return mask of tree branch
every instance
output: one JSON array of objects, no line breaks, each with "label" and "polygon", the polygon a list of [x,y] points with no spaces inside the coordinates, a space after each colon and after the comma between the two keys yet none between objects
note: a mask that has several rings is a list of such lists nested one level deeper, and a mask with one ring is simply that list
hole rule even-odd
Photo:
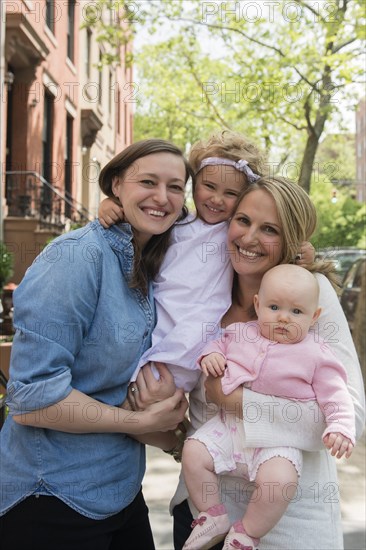
[{"label": "tree branch", "polygon": [[[184,21],[196,25],[223,30],[227,30],[239,34],[249,41],[276,52],[281,58],[287,58],[286,54],[280,49],[272,45],[268,44],[250,36],[239,29],[233,27],[201,22],[194,19],[187,18],[183,17],[169,17],[168,15],[168,20],[173,21]],[[298,74],[298,76],[312,88],[314,88],[314,84],[308,80],[306,76],[302,74],[296,66],[292,66],[293,70]]]},{"label": "tree branch", "polygon": [[281,120],[287,124],[293,127],[297,130],[300,131],[306,130],[309,128],[306,126],[299,126],[285,118],[284,116],[278,116],[278,119]]},{"label": "tree branch", "polygon": [[321,19],[323,23],[326,23],[326,21],[323,16],[321,16],[319,12],[318,12],[311,6],[302,0],[294,0],[294,2],[307,9],[312,13]]},{"label": "tree branch", "polygon": [[334,46],[333,51],[333,53],[336,53],[346,46],[356,41],[357,39],[358,38],[354,37],[336,46]]},{"label": "tree branch", "polygon": [[208,105],[218,119],[224,127],[230,130],[231,128],[222,117],[214,104],[211,100],[205,89],[202,85],[202,81],[199,78],[194,69],[192,61],[187,53],[183,53],[187,61],[192,75],[196,83],[203,93],[206,99]]},{"label": "tree branch", "polygon": [[315,130],[315,129],[311,121],[310,116],[311,109],[310,102],[310,94],[309,94],[305,102],[304,107],[305,118],[307,123],[307,130],[314,134]]}]

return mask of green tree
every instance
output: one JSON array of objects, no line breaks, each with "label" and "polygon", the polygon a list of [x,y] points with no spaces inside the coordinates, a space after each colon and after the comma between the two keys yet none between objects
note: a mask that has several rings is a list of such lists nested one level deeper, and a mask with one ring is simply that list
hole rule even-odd
[{"label": "green tree", "polygon": [[328,176],[332,182],[347,182],[350,186],[350,194],[352,194],[352,183],[354,184],[356,177],[356,153],[355,134],[339,133],[335,134],[333,133],[327,135],[318,148],[316,159],[316,168],[322,173]]},{"label": "green tree", "polygon": [[341,188],[337,189],[336,197],[333,197],[333,192],[334,184],[325,176],[320,176],[316,185],[312,186],[311,197],[316,207],[318,215],[318,225],[312,241],[316,249],[328,247],[334,247],[357,246],[365,249],[366,206],[358,202],[349,195],[349,190]]},{"label": "green tree", "polygon": [[[263,139],[268,150],[274,150],[280,164],[291,156],[291,148],[300,141],[302,145],[302,153],[299,159],[299,183],[309,192],[317,150],[327,122],[339,108],[342,97],[352,82],[362,79],[364,72],[362,63],[365,22],[363,0],[332,0],[328,2],[314,2],[310,0],[267,2],[212,2],[177,0],[151,1],[97,0],[90,9],[85,23],[97,28],[100,40],[108,41],[116,49],[136,32],[156,32],[179,35],[179,39],[164,41],[150,49],[149,70],[145,64],[141,71],[141,88],[147,83],[144,106],[140,103],[137,112],[137,133],[156,128],[181,139],[198,133],[188,128],[191,123],[209,129],[215,124],[240,129],[243,121]],[[191,43],[200,44],[204,35],[211,41],[211,53],[206,57],[207,67],[202,66],[203,57]],[[105,8],[112,10],[115,15],[114,22],[95,15]],[[198,110],[192,91],[195,86],[200,90],[202,104]],[[166,95],[165,100],[155,104],[157,87],[162,87]],[[206,71],[214,62],[220,70]],[[183,116],[179,127],[173,118]],[[143,64],[148,54],[145,50],[141,58]],[[147,109],[153,113],[152,120],[148,120]],[[189,96],[193,104],[189,107]]]},{"label": "green tree", "polygon": [[[274,150],[277,156],[280,144],[282,151],[282,161],[288,157],[299,133],[302,144],[299,174],[299,183],[309,192],[316,153],[327,122],[339,108],[343,96],[352,82],[362,79],[364,74],[362,41],[365,27],[363,0],[334,0],[327,2],[315,2],[303,0],[268,2],[189,2],[181,0],[167,0],[156,2],[136,2],[138,16],[137,29],[167,30],[167,21],[178,30],[182,43],[201,42],[203,28],[212,46],[210,58],[215,59],[220,51],[220,62],[226,65],[226,73],[221,73],[224,79],[205,80],[195,57],[184,66],[193,81],[200,85],[203,101],[207,110],[221,125],[236,128],[243,120],[250,121],[265,142],[268,150]],[[179,80],[170,83],[179,87]],[[167,112],[171,118],[173,112],[170,108]],[[166,45],[161,44],[163,52]]]}]

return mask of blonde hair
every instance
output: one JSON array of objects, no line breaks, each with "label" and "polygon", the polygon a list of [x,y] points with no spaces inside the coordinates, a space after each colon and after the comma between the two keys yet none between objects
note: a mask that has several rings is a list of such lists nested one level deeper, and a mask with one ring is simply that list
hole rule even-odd
[{"label": "blonde hair", "polygon": [[[303,241],[309,241],[316,228],[317,222],[317,215],[315,207],[309,196],[301,186],[291,180],[281,177],[263,177],[250,185],[239,195],[234,212],[235,212],[243,199],[246,195],[256,190],[264,190],[274,199],[276,206],[278,217],[280,221],[282,229],[282,255],[279,263],[284,264],[293,263]],[[333,262],[323,261],[315,261],[306,268],[312,273],[316,272],[323,273],[330,281],[337,290],[338,282]]]},{"label": "blonde hair", "polygon": [[202,160],[209,157],[219,157],[236,161],[241,160],[246,160],[253,172],[259,175],[264,175],[265,155],[256,145],[243,135],[232,131],[225,130],[211,135],[208,139],[197,142],[192,146],[189,156],[189,162],[195,173],[196,173]]}]

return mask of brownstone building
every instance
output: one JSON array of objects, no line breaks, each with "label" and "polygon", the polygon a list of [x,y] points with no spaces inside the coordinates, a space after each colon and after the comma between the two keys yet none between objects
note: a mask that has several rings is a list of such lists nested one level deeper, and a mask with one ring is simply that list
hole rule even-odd
[{"label": "brownstone building", "polygon": [[1,2],[0,68],[1,98],[0,110],[1,198],[0,238],[15,255],[14,283],[18,283],[29,265],[50,237],[70,228],[73,222],[83,222],[95,218],[99,201],[98,174],[101,166],[132,141],[132,96],[128,88],[133,89],[132,70],[124,62],[127,47],[121,48],[119,62],[108,66],[101,63],[103,54],[108,52],[108,45],[98,42],[94,31],[83,27],[87,7],[91,2],[68,0],[6,0]]}]

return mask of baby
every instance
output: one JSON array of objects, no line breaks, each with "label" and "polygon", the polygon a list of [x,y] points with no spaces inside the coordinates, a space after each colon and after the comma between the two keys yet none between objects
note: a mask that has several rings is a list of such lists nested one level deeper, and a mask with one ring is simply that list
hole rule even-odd
[{"label": "baby", "polygon": [[[323,435],[324,445],[338,458],[351,455],[355,439],[355,422],[353,404],[346,385],[346,374],[342,365],[323,341],[319,341],[310,329],[318,319],[321,310],[318,306],[319,290],[316,278],[307,270],[295,265],[283,264],[272,268],[263,276],[259,292],[253,299],[258,321],[246,323],[236,323],[228,326],[219,340],[208,343],[199,362],[205,375],[222,376],[222,393],[229,394],[242,383],[260,393],[298,400],[316,400],[325,415],[327,427]],[[249,549],[257,547],[259,540],[279,521],[296,492],[302,465],[301,450],[290,447],[254,449],[245,447],[245,436],[242,423],[236,416],[221,409],[218,414],[206,423],[187,440],[183,449],[183,472],[190,496],[199,513],[190,536],[182,550],[209,548],[225,538],[224,549],[231,548],[234,540]],[[204,491],[205,487],[217,486],[217,474],[235,471],[248,477],[256,486],[243,519],[231,526],[224,504],[220,503],[218,492]]]}]

